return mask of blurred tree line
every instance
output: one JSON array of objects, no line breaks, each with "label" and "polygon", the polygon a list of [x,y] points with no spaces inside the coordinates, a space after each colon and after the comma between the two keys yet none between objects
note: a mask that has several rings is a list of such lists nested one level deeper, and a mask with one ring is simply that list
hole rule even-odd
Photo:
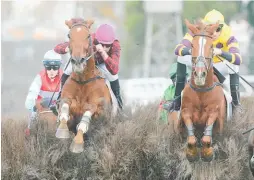
[{"label": "blurred tree line", "polygon": [[[127,61],[122,64],[131,68],[138,64],[142,64],[143,59],[144,39],[146,24],[146,15],[143,8],[143,1],[127,1],[126,4],[125,14],[126,14],[125,24],[127,33],[128,33],[128,37],[124,45],[125,50],[123,55]],[[183,1],[183,12],[182,17],[183,21],[183,32],[186,33],[186,28],[184,22],[185,17],[192,22],[197,19],[204,17],[206,13],[213,9],[217,10],[224,14],[226,23],[228,23],[231,17],[237,14],[241,11],[241,1],[220,1],[222,2],[214,1]],[[121,71],[123,71],[128,68],[122,68]],[[123,74],[128,74],[128,72],[123,72]],[[174,3],[172,0],[172,5]],[[137,61],[139,62],[134,62]]]}]

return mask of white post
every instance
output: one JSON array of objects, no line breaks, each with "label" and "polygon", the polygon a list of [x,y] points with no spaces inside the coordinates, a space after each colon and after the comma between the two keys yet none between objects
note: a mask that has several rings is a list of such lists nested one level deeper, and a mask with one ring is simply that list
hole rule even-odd
[{"label": "white post", "polygon": [[183,37],[181,36],[183,36],[182,23],[181,17],[180,13],[175,13],[175,17],[176,23],[175,21],[176,27],[176,39],[178,42],[176,43],[180,43],[180,42]]},{"label": "white post", "polygon": [[145,40],[144,57],[144,64],[143,68],[144,66],[143,73],[144,71],[143,77],[149,77],[150,71],[150,65],[152,50],[152,45],[153,29],[153,15],[152,13],[148,13],[147,12],[148,16],[146,24],[146,29]]}]

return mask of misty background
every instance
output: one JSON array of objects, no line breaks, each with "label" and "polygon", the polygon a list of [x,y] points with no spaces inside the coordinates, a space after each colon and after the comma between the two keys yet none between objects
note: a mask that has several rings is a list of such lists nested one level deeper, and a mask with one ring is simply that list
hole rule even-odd
[{"label": "misty background", "polygon": [[[223,2],[215,1],[150,1],[150,3],[142,1],[52,1],[15,0],[17,1],[1,1],[1,51],[2,69],[1,73],[2,97],[2,116],[15,117],[26,116],[26,111],[24,104],[28,89],[33,79],[39,71],[43,68],[42,63],[44,53],[49,50],[55,47],[57,44],[68,40],[67,35],[68,29],[64,22],[66,20],[75,17],[81,17],[85,19],[92,17],[95,21],[91,31],[94,31],[102,23],[111,23],[115,29],[122,48],[121,56],[119,77],[122,85],[122,91],[128,91],[128,87],[123,84],[128,80],[138,81],[139,78],[144,78],[153,77],[165,79],[169,81],[168,72],[171,64],[177,60],[174,51],[176,44],[180,42],[186,31],[183,19],[188,18],[192,23],[195,19],[204,17],[207,12],[213,9],[217,9],[224,14],[226,22],[231,26],[234,33],[240,44],[241,51],[243,58],[243,63],[240,69],[241,75],[254,75],[254,69],[254,48],[254,1],[227,1]],[[154,88],[149,85],[144,88]],[[167,87],[167,81],[163,84]]]}]

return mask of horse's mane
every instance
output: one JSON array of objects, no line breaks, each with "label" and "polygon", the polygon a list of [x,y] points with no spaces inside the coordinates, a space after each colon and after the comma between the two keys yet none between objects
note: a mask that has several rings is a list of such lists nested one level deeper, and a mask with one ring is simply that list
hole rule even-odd
[{"label": "horse's mane", "polygon": [[73,18],[71,19],[72,25],[81,24],[86,24],[86,21],[82,18]]}]

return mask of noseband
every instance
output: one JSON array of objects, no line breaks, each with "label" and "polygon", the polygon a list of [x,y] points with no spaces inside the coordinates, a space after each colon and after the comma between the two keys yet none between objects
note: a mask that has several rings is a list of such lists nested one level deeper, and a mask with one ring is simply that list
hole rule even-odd
[{"label": "noseband", "polygon": [[[192,68],[195,69],[197,63],[201,61],[202,62],[205,64],[206,70],[207,75],[209,71],[213,65],[213,61],[212,60],[213,58],[213,53],[211,53],[212,55],[211,57],[205,57],[201,55],[201,56],[196,57],[192,57]],[[218,82],[214,82],[212,86],[211,87],[207,87],[199,88],[193,86],[191,82],[190,81],[190,86],[194,91],[201,92],[207,92],[212,90],[217,86],[222,86],[222,84]],[[212,36],[207,35],[203,34],[197,34],[193,36],[193,38],[197,36],[201,36],[203,38],[206,37],[211,38],[212,40]],[[201,47],[203,48],[204,47],[203,44],[204,42],[202,38],[202,41]],[[208,65],[206,60],[208,60],[210,64]],[[213,50],[213,46],[212,45],[210,49]],[[201,48],[201,52],[202,50]]]}]

